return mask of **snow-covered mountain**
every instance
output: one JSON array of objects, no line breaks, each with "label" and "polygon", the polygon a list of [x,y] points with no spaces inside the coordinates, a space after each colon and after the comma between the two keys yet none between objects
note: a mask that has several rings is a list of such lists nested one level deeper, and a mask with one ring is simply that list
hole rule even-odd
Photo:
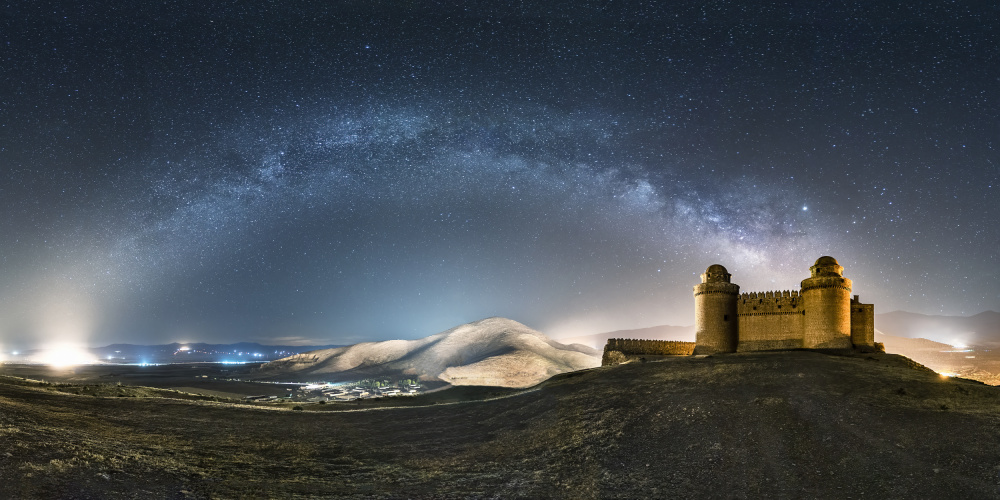
[{"label": "snow-covered mountain", "polygon": [[261,366],[257,374],[267,378],[304,381],[331,380],[355,380],[363,378],[387,376],[412,376],[425,380],[440,380],[455,385],[472,385],[514,387],[529,387],[560,373],[599,366],[602,352],[583,345],[564,345],[550,339],[543,334],[513,320],[494,317],[466,324],[420,339],[361,343],[345,347],[312,351],[276,360]]}]

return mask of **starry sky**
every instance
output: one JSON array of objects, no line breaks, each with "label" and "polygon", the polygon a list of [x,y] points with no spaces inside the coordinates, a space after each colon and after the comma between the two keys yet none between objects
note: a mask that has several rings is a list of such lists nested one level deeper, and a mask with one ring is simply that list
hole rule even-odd
[{"label": "starry sky", "polygon": [[424,336],[488,316],[507,316],[554,336],[694,322],[691,288],[709,264],[723,263],[744,291],[796,289],[818,256],[836,256],[862,299],[877,309],[967,316],[999,307],[1000,135],[1000,10],[991,2],[670,2],[570,1],[106,2],[88,2],[12,2],[0,10],[0,346],[27,346],[49,338],[77,339],[92,345],[186,341],[338,344]]}]

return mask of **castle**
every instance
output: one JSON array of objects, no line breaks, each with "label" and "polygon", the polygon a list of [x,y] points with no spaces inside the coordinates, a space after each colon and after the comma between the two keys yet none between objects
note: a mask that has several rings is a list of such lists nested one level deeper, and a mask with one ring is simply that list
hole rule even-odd
[{"label": "castle", "polygon": [[610,339],[605,349],[605,364],[614,364],[639,355],[657,354],[662,355],[706,354],[801,348],[825,349],[878,348],[874,341],[874,304],[862,304],[856,294],[851,298],[852,280],[843,277],[843,268],[833,257],[822,256],[810,268],[811,276],[801,281],[801,290],[740,293],[739,285],[731,282],[731,275],[723,265],[713,264],[701,276],[701,283],[694,286],[696,343]]},{"label": "castle", "polygon": [[711,265],[701,277],[702,283],[694,286],[696,325],[696,339],[695,354],[704,354],[798,348],[826,348],[839,349],[857,346],[874,347],[874,305],[860,303],[858,295],[851,297],[852,281],[842,276],[843,268],[833,257],[820,257],[810,268],[811,276],[803,280],[799,291],[776,291],[739,293],[739,286],[731,282],[731,276],[722,265]]}]

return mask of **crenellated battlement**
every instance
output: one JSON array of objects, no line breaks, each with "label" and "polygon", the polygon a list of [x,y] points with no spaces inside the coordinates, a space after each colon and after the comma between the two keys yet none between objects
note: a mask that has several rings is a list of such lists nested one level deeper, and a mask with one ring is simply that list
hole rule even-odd
[{"label": "crenellated battlement", "polygon": [[614,338],[609,339],[604,349],[602,360],[602,366],[614,365],[633,360],[645,361],[647,357],[655,359],[666,356],[687,356],[693,354],[695,347],[695,342],[652,340],[627,339]]},{"label": "crenellated battlement", "polygon": [[782,291],[769,291],[744,293],[740,295],[737,304],[737,311],[740,316],[770,314],[802,314],[804,302],[800,292],[795,290],[786,290]]},{"label": "crenellated battlement", "polygon": [[785,290],[783,291],[773,291],[751,292],[747,292],[740,294],[740,300],[776,299],[777,298],[801,298],[801,293],[797,290]]},{"label": "crenellated battlement", "polygon": [[604,350],[609,351],[613,350],[622,352],[627,355],[690,355],[694,348],[694,342],[655,340],[629,339],[613,338],[608,340]]}]

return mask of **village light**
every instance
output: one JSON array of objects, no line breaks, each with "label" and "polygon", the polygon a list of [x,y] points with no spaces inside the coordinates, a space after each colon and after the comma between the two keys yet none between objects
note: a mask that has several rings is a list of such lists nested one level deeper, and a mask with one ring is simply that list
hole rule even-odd
[{"label": "village light", "polygon": [[70,344],[57,344],[43,350],[39,353],[32,357],[31,361],[59,368],[67,367],[86,364],[92,364],[97,362],[97,358],[82,347]]}]

